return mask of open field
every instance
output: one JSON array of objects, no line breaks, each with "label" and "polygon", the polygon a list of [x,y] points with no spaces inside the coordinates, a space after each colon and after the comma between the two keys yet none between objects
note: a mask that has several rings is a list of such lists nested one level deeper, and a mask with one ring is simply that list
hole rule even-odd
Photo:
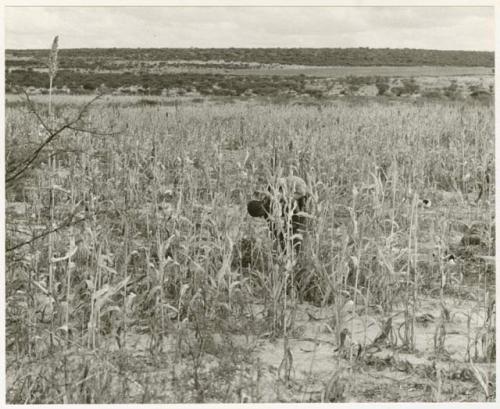
[{"label": "open field", "polygon": [[[444,76],[494,76],[493,68],[489,67],[447,66],[342,66],[316,67],[293,65],[261,65],[247,68],[209,67],[205,64],[177,65],[158,65],[157,63],[148,61],[127,70],[119,67],[103,69],[78,69],[79,72],[118,74],[128,71],[137,73],[146,71],[153,74],[184,73],[207,74],[224,74],[245,76],[250,75],[267,75],[290,76],[303,75],[322,78],[341,78],[351,76],[359,76],[363,77],[372,76],[397,77]],[[47,73],[47,67],[33,68],[35,72]],[[9,70],[23,69],[14,65]]]},{"label": "open field", "polygon": [[[286,76],[303,74],[303,75],[316,77],[339,78],[354,76],[412,77],[429,76],[467,76],[494,75],[491,67],[471,67],[449,66],[342,66],[320,67],[292,66],[283,66],[279,67],[249,68],[244,68],[236,70],[222,69],[210,69],[192,68],[198,72],[210,72],[214,73],[221,72],[230,73],[236,75],[282,75]],[[179,67],[177,71],[182,70]]]},{"label": "open field", "polygon": [[[6,268],[6,351],[7,403],[325,402],[368,401],[496,401],[494,150],[494,110],[491,103],[471,100],[312,100],[270,104],[258,99],[236,100],[200,99],[197,104],[151,98],[159,103],[134,103],[133,97],[106,97],[90,106],[79,121],[64,129],[19,178],[14,177],[25,160],[48,135],[27,105],[9,97],[6,109]],[[245,203],[275,181],[277,176],[295,174],[306,180],[312,199],[308,229],[300,254],[283,252],[272,242],[266,223],[248,216]],[[53,129],[69,124],[89,97],[55,96]],[[45,97],[37,96],[33,109],[50,125]]]}]

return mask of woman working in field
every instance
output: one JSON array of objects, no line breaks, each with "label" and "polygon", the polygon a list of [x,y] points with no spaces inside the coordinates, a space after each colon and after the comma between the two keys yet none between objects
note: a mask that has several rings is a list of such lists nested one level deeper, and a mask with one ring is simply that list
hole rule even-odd
[{"label": "woman working in field", "polygon": [[303,238],[305,232],[307,217],[306,211],[309,197],[307,186],[304,180],[296,176],[290,176],[278,179],[275,187],[269,186],[262,200],[250,200],[247,205],[248,213],[253,217],[263,217],[268,221],[269,227],[274,237],[279,242],[281,251],[286,251],[288,242],[295,251],[299,251]]}]

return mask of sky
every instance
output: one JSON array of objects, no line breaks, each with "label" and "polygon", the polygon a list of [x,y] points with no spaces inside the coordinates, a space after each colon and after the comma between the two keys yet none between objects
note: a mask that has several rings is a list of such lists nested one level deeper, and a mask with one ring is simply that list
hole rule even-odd
[{"label": "sky", "polygon": [[60,48],[133,47],[328,47],[417,48],[451,50],[494,50],[494,7],[404,7],[5,7],[5,49],[45,49],[50,47],[53,37],[58,34]]}]

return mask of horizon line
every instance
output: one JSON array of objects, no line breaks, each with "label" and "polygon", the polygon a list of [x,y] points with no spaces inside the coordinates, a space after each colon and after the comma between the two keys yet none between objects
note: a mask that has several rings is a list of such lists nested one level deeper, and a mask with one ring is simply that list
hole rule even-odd
[{"label": "horizon line", "polygon": [[[320,50],[341,49],[361,49],[384,50],[405,50],[455,52],[487,52],[494,53],[496,49],[490,50],[447,49],[421,48],[397,47],[371,47],[367,46],[339,47],[331,46],[333,47],[288,47],[276,46],[272,47],[254,46],[232,46],[226,47],[216,46],[210,47],[188,46],[184,46],[146,47],[122,47],[112,46],[104,47],[100,47],[59,47],[59,50],[71,50],[114,49],[133,49],[137,50],[142,49],[198,49],[202,50],[219,49],[283,49],[287,50],[292,49],[296,50],[305,49],[316,49]],[[47,48],[4,48],[5,51],[40,51],[45,50],[50,51],[49,45]]]}]

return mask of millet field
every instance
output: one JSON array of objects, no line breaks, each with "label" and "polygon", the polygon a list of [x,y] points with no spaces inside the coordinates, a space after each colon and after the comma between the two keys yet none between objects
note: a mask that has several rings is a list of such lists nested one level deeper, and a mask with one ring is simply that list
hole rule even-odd
[{"label": "millet field", "polygon": [[[495,401],[496,318],[495,314],[494,105],[478,101],[342,99],[278,103],[262,100],[201,99],[197,101],[160,99],[147,103],[105,95],[84,108],[91,98],[55,96],[49,116],[47,97],[7,102],[5,127],[6,201],[6,370],[8,403],[347,402],[356,401]],[[298,175],[306,182],[311,199],[306,232],[299,252],[280,250],[265,221],[249,217],[246,204],[283,176]],[[38,149],[52,135],[51,142]]]}]

